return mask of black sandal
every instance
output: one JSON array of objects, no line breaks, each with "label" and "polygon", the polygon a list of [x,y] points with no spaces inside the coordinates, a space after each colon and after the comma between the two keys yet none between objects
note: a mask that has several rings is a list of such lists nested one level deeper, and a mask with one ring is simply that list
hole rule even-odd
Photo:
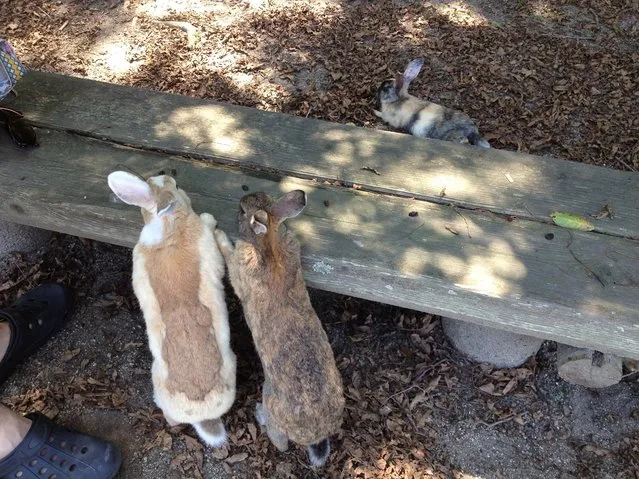
[{"label": "black sandal", "polygon": [[47,339],[63,325],[66,316],[72,306],[72,295],[68,289],[58,284],[46,284],[28,292],[7,308],[0,310],[0,322],[8,322],[11,330],[11,339],[7,350],[0,363],[0,384],[6,380],[20,363],[45,343]]},{"label": "black sandal", "polygon": [[55,424],[44,416],[39,414],[31,414],[26,417],[32,420],[32,425],[25,438],[12,453],[0,462],[0,479],[111,479],[115,477],[122,463],[121,451],[113,444],[101,439],[64,428]]}]

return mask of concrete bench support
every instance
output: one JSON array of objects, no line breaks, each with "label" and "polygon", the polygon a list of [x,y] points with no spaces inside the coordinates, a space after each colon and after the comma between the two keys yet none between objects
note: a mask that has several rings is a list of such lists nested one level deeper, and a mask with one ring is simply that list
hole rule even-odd
[{"label": "concrete bench support", "polygon": [[621,381],[622,377],[622,359],[612,354],[606,354],[588,349],[578,348],[562,344],[558,344],[557,351],[557,365],[559,376],[569,383],[584,386],[590,388],[603,388],[614,385]]},{"label": "concrete bench support", "polygon": [[489,363],[499,368],[518,367],[524,363],[539,350],[543,340],[533,337],[503,331],[449,318],[442,318],[442,324],[444,331],[454,346],[471,360]]}]

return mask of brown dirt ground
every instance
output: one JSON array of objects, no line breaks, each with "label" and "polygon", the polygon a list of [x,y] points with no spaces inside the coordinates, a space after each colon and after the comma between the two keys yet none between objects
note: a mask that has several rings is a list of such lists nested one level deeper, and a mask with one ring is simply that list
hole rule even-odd
[{"label": "brown dirt ground", "polygon": [[237,300],[229,288],[228,297],[234,348],[238,356],[238,387],[236,403],[225,419],[230,435],[230,446],[218,452],[201,446],[190,427],[168,428],[153,402],[150,374],[151,359],[146,342],[144,323],[130,285],[131,250],[59,234],[37,254],[10,254],[0,264],[0,305],[8,305],[14,298],[41,282],[59,281],[76,290],[77,306],[66,327],[0,387],[0,400],[21,412],[39,410],[62,423],[115,441],[125,453],[121,479],[194,478],[426,478],[558,478],[637,479],[639,475],[639,378],[630,372],[620,384],[598,392],[570,385],[557,378],[554,345],[547,344],[521,368],[498,370],[469,362],[451,347],[443,334],[437,317],[380,304],[312,290],[312,301],[328,333],[346,387],[347,409],[341,433],[333,441],[333,453],[328,466],[320,472],[307,468],[305,452],[297,447],[278,454],[255,424],[253,409],[260,396],[261,370]]},{"label": "brown dirt ground", "polygon": [[[11,41],[28,67],[230,102],[257,108],[381,128],[372,112],[374,91],[382,79],[403,69],[410,58],[425,56],[425,67],[413,87],[413,94],[468,112],[495,146],[637,171],[639,165],[639,7],[636,0],[529,1],[465,0],[404,1],[400,0],[225,0],[0,0],[0,33]],[[188,34],[164,21],[187,21],[197,30],[190,45]]]},{"label": "brown dirt ground", "polygon": [[[190,428],[168,428],[153,405],[144,324],[130,287],[130,250],[59,235],[50,246],[33,255],[11,254],[0,263],[0,305],[10,303],[18,294],[43,281],[59,280],[75,288],[79,297],[76,312],[62,331],[0,389],[0,399],[21,411],[40,410],[64,423],[116,441],[125,453],[122,479],[256,477],[308,478],[323,477],[394,478],[639,478],[639,382],[636,374],[630,374],[618,385],[600,392],[564,384],[556,375],[554,345],[548,344],[522,368],[496,371],[466,361],[448,344],[435,317],[357,299],[312,290],[312,298],[331,340],[347,390],[347,414],[327,470],[315,472],[307,468],[304,452],[296,448],[277,454],[254,424],[253,408],[259,394],[261,373],[239,306],[229,291],[229,304],[238,362],[238,396],[226,420],[232,439],[228,449],[216,452],[201,447]],[[374,88],[382,78],[402,68],[411,57],[422,55],[428,60],[413,93],[471,114],[495,146],[633,170],[639,169],[639,16],[636,1],[518,2],[317,1],[285,1],[137,0],[50,1],[0,0],[0,36],[10,40],[28,67],[235,103],[258,108],[382,129],[371,112]],[[189,47],[186,32],[157,20],[187,21],[198,29],[194,44]]]}]

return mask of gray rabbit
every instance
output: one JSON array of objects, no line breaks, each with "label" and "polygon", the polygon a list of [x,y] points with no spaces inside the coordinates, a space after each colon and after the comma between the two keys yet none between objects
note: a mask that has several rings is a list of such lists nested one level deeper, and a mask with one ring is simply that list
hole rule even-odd
[{"label": "gray rabbit", "polygon": [[476,125],[470,117],[462,112],[420,99],[408,93],[410,82],[416,78],[424,63],[424,59],[414,59],[408,65],[403,75],[397,74],[395,79],[387,79],[377,88],[375,114],[391,126],[405,131],[415,136],[443,140],[463,144],[469,144],[485,148],[490,148],[490,143],[481,136]]}]

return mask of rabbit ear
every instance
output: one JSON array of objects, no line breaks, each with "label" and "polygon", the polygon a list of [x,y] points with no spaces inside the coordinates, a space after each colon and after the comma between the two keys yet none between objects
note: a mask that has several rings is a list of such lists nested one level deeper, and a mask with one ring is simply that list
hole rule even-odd
[{"label": "rabbit ear", "polygon": [[405,83],[409,83],[417,77],[424,63],[424,58],[419,58],[411,61],[408,65],[403,75]]},{"label": "rabbit ear", "polygon": [[267,232],[267,226],[268,218],[267,213],[263,210],[258,210],[251,216],[250,220],[250,224],[253,231],[256,235],[260,235]]},{"label": "rabbit ear", "polygon": [[395,81],[395,87],[398,93],[404,86],[404,76],[399,74],[396,74]]},{"label": "rabbit ear", "polygon": [[158,217],[159,216],[163,216],[172,213],[177,205],[177,200],[174,199],[170,201],[162,208],[157,212]]},{"label": "rabbit ear", "polygon": [[128,204],[137,206],[151,211],[156,208],[155,202],[153,198],[151,189],[147,183],[138,177],[130,173],[122,171],[116,171],[108,175],[108,184],[111,189],[119,199]]},{"label": "rabbit ear", "polygon": [[171,191],[163,191],[158,195],[157,208],[157,216],[163,216],[170,213],[174,210],[178,203],[178,202],[174,195]]},{"label": "rabbit ear", "polygon": [[306,193],[302,190],[294,190],[280,197],[273,205],[271,211],[272,215],[280,222],[290,218],[294,218],[302,212],[306,205]]}]

